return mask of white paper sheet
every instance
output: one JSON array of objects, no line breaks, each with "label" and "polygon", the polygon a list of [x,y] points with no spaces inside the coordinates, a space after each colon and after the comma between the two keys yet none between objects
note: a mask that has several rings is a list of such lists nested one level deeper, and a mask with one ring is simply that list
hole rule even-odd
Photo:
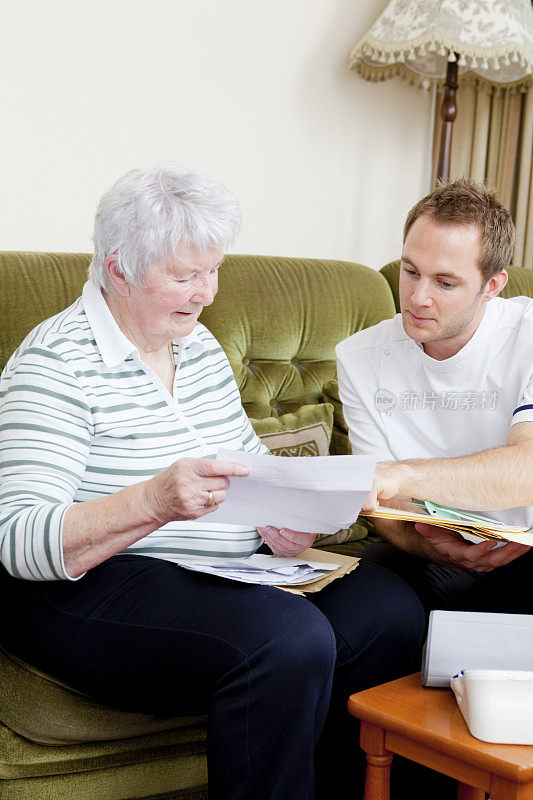
[{"label": "white paper sheet", "polygon": [[236,462],[248,465],[251,471],[249,477],[232,477],[225,501],[208,518],[213,523],[261,526],[271,525],[299,531],[331,534],[348,526],[356,520],[363,502],[371,489],[376,464],[376,460],[369,456],[283,457],[267,455],[254,455],[241,451],[219,450],[216,458],[228,462]]},{"label": "white paper sheet", "polygon": [[226,558],[191,556],[178,554],[173,557],[165,556],[165,560],[170,560],[184,568],[242,582],[258,584],[297,585],[323,576],[337,568],[337,564],[329,562],[308,561],[299,557],[285,557],[262,554],[257,554],[244,558]]}]

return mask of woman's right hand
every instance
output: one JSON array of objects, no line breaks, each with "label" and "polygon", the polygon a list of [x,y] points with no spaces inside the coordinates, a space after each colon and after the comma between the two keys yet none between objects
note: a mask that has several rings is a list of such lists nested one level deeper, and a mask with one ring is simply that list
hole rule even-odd
[{"label": "woman's right hand", "polygon": [[[230,477],[246,477],[250,471],[248,467],[234,462],[226,462],[213,459],[181,458],[146,482],[145,487],[145,498],[149,511],[161,525],[176,520],[196,519],[216,510],[225,499]],[[212,504],[207,505],[212,497]]]}]

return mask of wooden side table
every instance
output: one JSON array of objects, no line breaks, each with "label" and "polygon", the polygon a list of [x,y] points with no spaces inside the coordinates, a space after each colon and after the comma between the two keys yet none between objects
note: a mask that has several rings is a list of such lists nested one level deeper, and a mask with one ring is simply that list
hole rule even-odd
[{"label": "wooden side table", "polygon": [[456,779],[459,783],[457,800],[484,800],[486,791],[490,793],[490,800],[533,800],[533,746],[491,744],[480,741],[471,735],[458,707],[451,689],[423,688],[419,673],[351,695],[348,702],[349,713],[361,720],[361,746],[366,753],[367,767],[364,800],[390,800],[390,766],[394,753]]}]

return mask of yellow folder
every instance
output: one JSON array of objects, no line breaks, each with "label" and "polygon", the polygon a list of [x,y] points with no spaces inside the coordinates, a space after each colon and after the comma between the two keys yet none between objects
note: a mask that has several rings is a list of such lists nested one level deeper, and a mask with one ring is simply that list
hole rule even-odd
[{"label": "yellow folder", "polygon": [[415,511],[396,509],[383,506],[376,509],[372,512],[363,512],[364,516],[386,519],[419,522],[447,528],[461,534],[465,533],[487,539],[494,539],[502,541],[510,541],[533,546],[533,532],[526,528],[514,526],[507,526],[500,521],[484,518],[454,510],[454,518],[444,512],[440,515],[436,513],[429,513],[425,511]]}]

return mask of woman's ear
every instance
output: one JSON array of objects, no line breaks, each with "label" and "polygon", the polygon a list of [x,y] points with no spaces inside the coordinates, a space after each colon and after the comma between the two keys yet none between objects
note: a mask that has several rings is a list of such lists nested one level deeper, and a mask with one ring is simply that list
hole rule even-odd
[{"label": "woman's ear", "polygon": [[109,278],[115,290],[122,296],[127,297],[130,295],[130,286],[122,274],[118,264],[118,257],[116,253],[108,255],[105,259],[105,268],[109,276]]}]

